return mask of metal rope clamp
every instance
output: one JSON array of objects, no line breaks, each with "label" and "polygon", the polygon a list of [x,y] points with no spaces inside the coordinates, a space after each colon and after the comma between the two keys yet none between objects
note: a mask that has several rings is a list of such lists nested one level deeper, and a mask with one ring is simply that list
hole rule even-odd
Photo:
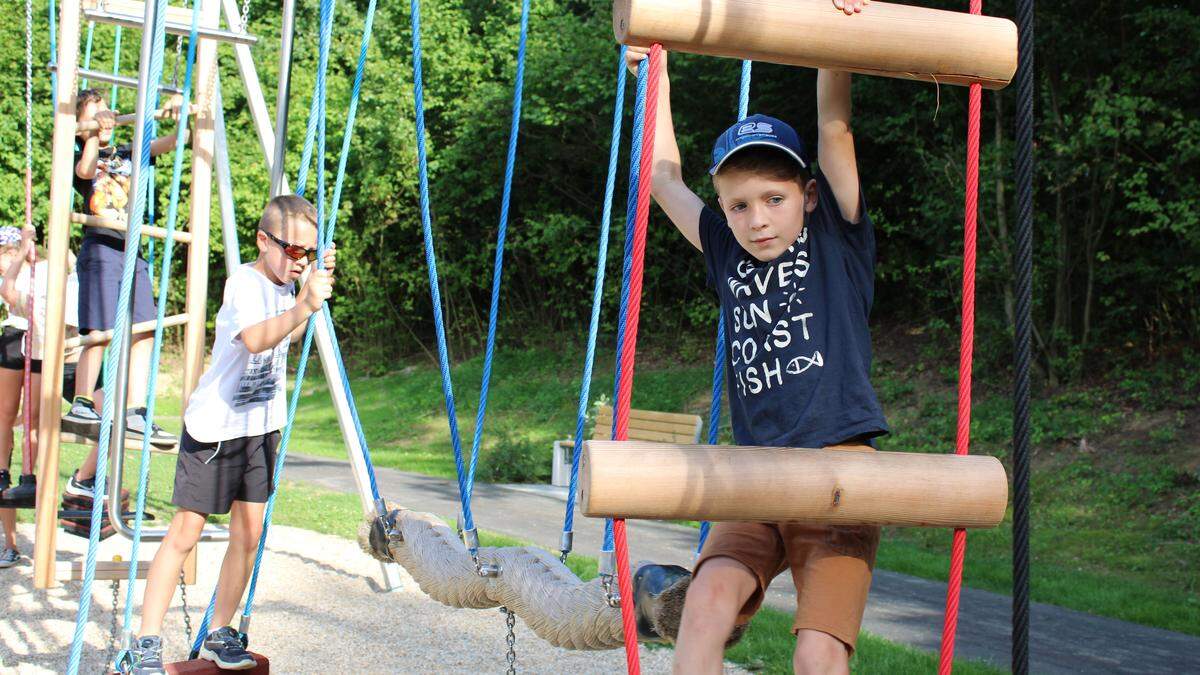
[{"label": "metal rope clamp", "polygon": [[565,564],[570,553],[573,548],[573,531],[563,531],[560,542],[560,555],[559,559],[561,563]]},{"label": "metal rope clamp", "polygon": [[377,516],[372,520],[368,536],[368,540],[372,551],[376,557],[382,560],[395,562],[391,549],[403,543],[403,534],[397,524],[399,520],[400,510],[396,509],[388,512],[382,499],[377,499],[376,504]]},{"label": "metal rope clamp", "polygon": [[477,554],[480,544],[477,529],[462,530],[464,544],[470,553],[475,565],[475,571],[480,577],[489,578],[499,577],[502,571],[502,567],[497,564],[484,562],[479,559]]},{"label": "metal rope clamp", "polygon": [[620,608],[621,604],[621,599],[619,590],[614,590],[614,583],[616,575],[616,566],[615,553],[611,551],[602,551],[599,561],[598,577],[600,578],[604,592],[606,602],[610,608]]}]

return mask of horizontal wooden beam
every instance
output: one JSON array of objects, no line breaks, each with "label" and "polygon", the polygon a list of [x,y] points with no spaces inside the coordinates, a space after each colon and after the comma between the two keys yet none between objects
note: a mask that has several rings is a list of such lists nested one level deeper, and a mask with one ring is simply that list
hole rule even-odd
[{"label": "horizontal wooden beam", "polygon": [[956,527],[994,527],[1005,517],[1008,489],[1004,468],[995,457],[939,454],[668,444],[633,441],[589,441],[584,444],[580,489],[580,505],[585,516],[724,521],[806,522],[815,524]]},{"label": "horizontal wooden beam", "polygon": [[[95,579],[103,581],[108,580],[127,580],[129,563],[114,561],[96,561]],[[57,561],[55,565],[56,576],[57,582],[74,581],[79,581],[83,579],[84,565],[82,561]],[[137,579],[146,579],[150,565],[150,561],[139,561],[137,567]]]},{"label": "horizontal wooden beam", "polygon": [[[111,329],[101,331],[92,331],[87,334],[64,340],[64,349],[68,350],[100,344],[106,344],[111,341],[113,333]],[[153,332],[157,324],[157,321],[146,321],[133,324],[132,329],[132,334],[141,334]],[[179,314],[165,317],[163,323],[163,327],[172,327],[187,324],[188,314]]]},{"label": "horizontal wooden beam", "polygon": [[618,43],[646,47],[658,42],[669,50],[960,85],[977,82],[990,89],[1004,88],[1014,76],[1017,60],[1017,26],[1006,19],[874,1],[860,13],[848,16],[825,0],[614,0],[613,25]]},{"label": "horizontal wooden beam", "polygon": [[[128,232],[128,223],[122,218],[109,218],[79,213],[72,213],[69,220],[75,224],[79,224],[89,227],[95,227],[124,232]],[[163,227],[144,225],[141,228],[141,235],[165,240],[168,231]],[[188,244],[192,243],[192,236],[190,232],[176,229],[172,236],[173,240],[179,243]]]}]

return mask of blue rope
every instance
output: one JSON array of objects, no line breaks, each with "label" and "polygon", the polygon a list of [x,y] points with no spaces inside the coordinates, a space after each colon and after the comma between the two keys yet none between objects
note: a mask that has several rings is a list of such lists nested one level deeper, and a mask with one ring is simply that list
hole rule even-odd
[{"label": "blue rope", "polygon": [[[621,294],[617,328],[617,355],[614,376],[614,387],[613,402],[617,400],[621,376],[621,354],[625,338],[634,235],[637,203],[637,196],[640,180],[640,158],[642,150],[645,104],[648,74],[648,60],[643,60],[638,65],[636,92],[631,137],[631,154],[625,226],[625,240]],[[611,552],[614,546],[612,518],[606,519],[602,552]],[[611,436],[616,437],[616,416],[614,408]]]},{"label": "blue rope", "polygon": [[[152,116],[147,115],[142,128],[142,142],[137,155],[139,162],[139,182],[134,187],[133,204],[129,214],[127,238],[136,244],[125,248],[124,267],[117,305],[113,339],[107,354],[104,375],[104,390],[95,482],[96,495],[104,495],[114,412],[115,380],[119,354],[125,347],[125,336],[130,324],[130,297],[139,249],[135,242],[140,241],[142,224],[146,208],[147,169],[151,162],[150,149],[154,128]],[[93,500],[88,546],[73,638],[69,656],[68,673],[72,675],[78,673],[83,643],[83,635],[88,623],[104,499]],[[166,0],[156,0],[158,9],[149,37],[152,46],[147,82],[156,83],[161,80],[165,30]],[[157,86],[149,100],[157,108]]]},{"label": "blue rope", "polygon": [[[95,23],[89,20],[83,64],[83,69],[89,69],[91,61]],[[81,89],[88,89],[88,79],[83,77],[81,84]]]},{"label": "blue rope", "polygon": [[[147,387],[146,415],[147,429],[154,418],[157,400],[157,380],[160,362],[172,257],[174,249],[173,235],[176,230],[184,154],[182,147],[190,113],[190,100],[200,12],[198,0],[193,0],[192,15],[182,99],[176,131],[176,149],[174,153],[170,195],[160,277],[161,281],[157,296],[157,313]],[[150,434],[143,434],[141,458],[136,502],[134,532],[131,542],[123,623],[124,630],[128,633],[132,630],[132,616],[147,489],[151,458],[150,451]],[[148,203],[153,206],[153,174],[151,173]]]},{"label": "blue rope", "polygon": [[619,49],[617,81],[605,191],[599,237],[592,307],[580,394],[578,403],[570,479],[563,529],[565,533],[572,532],[584,430],[588,407],[595,352],[602,304],[612,210],[618,162],[626,83],[625,57],[627,48],[623,46]]},{"label": "blue rope", "polygon": [[[312,159],[318,127],[323,125],[325,120],[323,99],[326,88],[326,75],[328,65],[334,7],[333,0],[321,0],[318,68],[307,123],[301,162],[294,192],[303,197],[306,191],[309,169]],[[317,160],[319,168],[324,165],[324,154],[320,154]],[[319,213],[319,229],[323,229],[323,219]],[[276,142],[284,142],[281,138]]]},{"label": "blue rope", "polygon": [[[115,76],[119,75],[119,67],[121,55],[122,27],[118,25],[115,29],[115,36],[114,59],[111,73]],[[110,101],[109,107],[115,110],[117,106],[119,95],[119,89],[118,85],[114,83],[111,88]]]},{"label": "blue rope", "polygon": [[[707,444],[714,445],[718,443],[720,418],[726,355],[725,336],[725,321],[719,307],[715,348]],[[739,91],[738,120],[745,119],[748,115],[752,61],[743,59],[741,66],[741,77]],[[696,553],[697,557],[702,550],[710,532],[711,524],[706,521],[701,523]]]},{"label": "blue rope", "polygon": [[519,134],[530,1],[522,0],[518,50],[511,116],[510,130],[504,178],[501,209],[495,253],[488,330],[479,400],[465,485],[466,491],[462,498],[465,505],[463,516],[464,527],[468,531],[475,529],[470,507],[479,452],[485,421],[495,347],[497,325],[499,313],[499,302],[503,271],[504,254],[510,209],[511,191]]}]

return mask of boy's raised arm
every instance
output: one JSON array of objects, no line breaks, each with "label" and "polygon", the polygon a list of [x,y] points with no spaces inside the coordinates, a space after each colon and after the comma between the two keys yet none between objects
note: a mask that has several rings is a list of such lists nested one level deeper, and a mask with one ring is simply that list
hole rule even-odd
[{"label": "boy's raised arm", "polygon": [[[666,51],[663,55],[663,68],[660,80],[657,104],[655,137],[651,176],[651,192],[653,197],[681,233],[698,249],[702,248],[699,233],[699,218],[704,205],[701,199],[689,189],[683,180],[680,155],[673,127],[670,102],[670,87],[666,64]],[[629,47],[626,53],[626,62],[632,72],[636,73],[637,64],[648,57],[649,49]]]},{"label": "boy's raised arm", "polygon": [[851,129],[851,73],[823,69],[818,71],[817,91],[818,113],[818,160],[820,169],[830,186],[843,218],[848,222],[857,223],[860,217],[860,187],[853,136]]}]

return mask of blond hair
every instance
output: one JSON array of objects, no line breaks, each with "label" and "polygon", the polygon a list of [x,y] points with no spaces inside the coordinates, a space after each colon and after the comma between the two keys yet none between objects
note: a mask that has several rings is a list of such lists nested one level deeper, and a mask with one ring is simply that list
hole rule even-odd
[{"label": "blond hair", "polygon": [[318,218],[316,209],[308,200],[297,195],[291,194],[276,196],[269,201],[259,222],[258,229],[277,235],[282,235],[285,225],[295,220],[301,220],[310,224],[314,227],[318,227]]}]

